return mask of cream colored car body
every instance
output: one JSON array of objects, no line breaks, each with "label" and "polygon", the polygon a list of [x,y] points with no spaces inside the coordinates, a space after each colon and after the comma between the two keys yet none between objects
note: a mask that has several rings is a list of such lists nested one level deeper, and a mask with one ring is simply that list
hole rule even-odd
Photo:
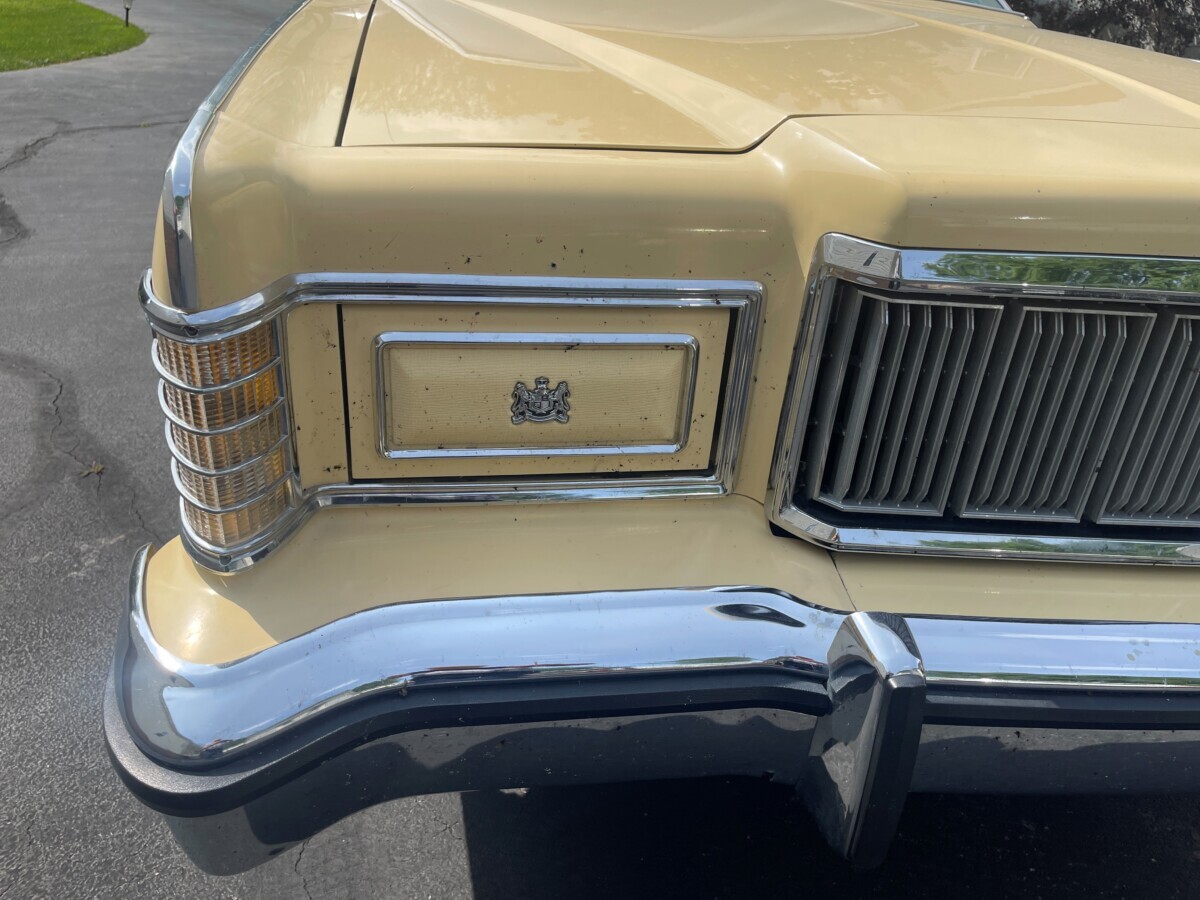
[{"label": "cream colored car body", "polygon": [[[378,1],[349,103],[346,94],[370,2],[311,0],[263,49],[218,112],[196,157],[192,198],[198,308],[216,310],[296,272],[332,272],[746,280],[763,286],[753,387],[731,496],[709,499],[553,504],[455,504],[322,510],[272,556],[245,573],[217,574],[192,561],[177,539],[151,558],[146,595],[153,634],[182,660],[215,663],[233,660],[367,607],[421,599],[704,584],[766,583],[826,607],[964,616],[1193,622],[1200,570],[835,554],[770,533],[763,507],[812,254],[820,236],[835,231],[894,246],[1188,257],[1200,248],[1200,73],[1195,64],[1037,30],[1019,16],[933,0],[891,0],[690,4],[685,28],[677,11],[648,4],[483,3],[466,0]],[[313,303],[290,312],[287,347],[300,476],[305,488],[342,481],[348,468],[335,321],[332,308]],[[155,242],[152,288],[164,304],[171,301],[161,227]],[[524,550],[553,540],[561,552],[533,567]],[[508,474],[512,464],[500,460],[478,472]]]},{"label": "cream colored car body", "polygon": [[[909,791],[1200,791],[1200,486],[1196,391],[1155,390],[1160,370],[1195,389],[1200,378],[1180,361],[1200,286],[1200,65],[1038,30],[1015,13],[942,0],[697,0],[686,3],[438,0],[308,0],[239,63],[190,122],[168,169],[151,270],[142,280],[184,535],[137,555],[105,705],[105,733],[115,770],[203,869],[226,874],[259,864],[353,811],[407,794],[668,777],[748,775],[800,788],[832,847],[859,867],[882,862]],[[1020,404],[1026,379],[1073,398],[1074,412],[1036,430],[1072,467],[1063,501],[985,505],[954,480],[961,457],[1000,459],[1029,496],[1035,468],[991,427],[1006,416],[1033,434],[1035,404]],[[876,482],[876,459],[931,457],[917,507],[875,486],[868,509],[838,503],[802,454],[851,424],[877,436],[861,476],[854,436],[832,482]],[[1169,517],[1129,522],[1109,499],[1127,458]],[[918,394],[957,431],[890,427],[892,394],[857,387],[906,382],[909,410]],[[1056,319],[1093,361],[1087,370],[1021,336]],[[862,357],[852,395],[820,387]],[[1148,407],[1170,431],[1157,449],[1139,426]],[[1000,324],[1013,366],[988,369]]]}]

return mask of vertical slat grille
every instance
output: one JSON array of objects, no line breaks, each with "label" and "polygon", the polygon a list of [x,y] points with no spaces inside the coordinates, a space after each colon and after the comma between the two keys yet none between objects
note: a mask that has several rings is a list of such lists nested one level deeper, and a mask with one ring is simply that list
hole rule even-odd
[{"label": "vertical slat grille", "polygon": [[1005,318],[1012,324],[1006,372],[998,366],[989,373],[989,386],[998,402],[988,410],[981,409],[973,421],[957,482],[954,512],[965,518],[990,518],[1080,521],[1095,462],[1103,458],[1113,434],[1111,424],[1125,402],[1129,390],[1128,373],[1138,367],[1154,317],[1150,314],[1028,307],[1008,310]]},{"label": "vertical slat grille", "polygon": [[819,503],[849,513],[942,516],[951,531],[963,520],[1200,526],[1200,315],[1186,315],[1177,307],[1095,302],[1064,304],[1024,299],[987,300],[868,291],[841,282],[827,296],[810,352],[809,395],[796,502]]},{"label": "vertical slat grille", "polygon": [[984,373],[981,364],[991,346],[1001,310],[996,306],[928,303],[846,291],[833,306],[816,390],[809,435],[810,497],[844,510],[890,510],[939,515],[944,509],[957,454],[957,437],[970,413]]},{"label": "vertical slat grille", "polygon": [[1099,523],[1200,524],[1200,443],[1196,442],[1200,419],[1200,316],[1163,315],[1153,343],[1161,363],[1141,373],[1145,388],[1146,403],[1130,406],[1118,431],[1125,443],[1112,455],[1102,481],[1095,516]]}]

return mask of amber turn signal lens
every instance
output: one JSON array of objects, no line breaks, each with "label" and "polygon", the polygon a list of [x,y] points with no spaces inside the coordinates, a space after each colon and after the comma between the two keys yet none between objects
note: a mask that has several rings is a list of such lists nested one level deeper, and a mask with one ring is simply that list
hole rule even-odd
[{"label": "amber turn signal lens", "polygon": [[195,468],[211,472],[233,468],[265,453],[273,447],[284,434],[282,409],[278,407],[253,422],[228,432],[219,434],[204,434],[187,430],[172,422],[169,426],[169,441],[176,455],[184,462]]},{"label": "amber turn signal lens", "polygon": [[186,343],[161,335],[156,338],[155,351],[161,369],[179,382],[198,388],[218,386],[246,377],[264,368],[278,357],[274,328],[271,323],[264,323],[250,330],[226,339],[204,343]]},{"label": "amber turn signal lens", "polygon": [[266,409],[281,396],[278,370],[273,368],[251,379],[228,388],[199,393],[189,391],[167,382],[163,383],[164,399],[170,412],[180,421],[191,428],[199,430],[215,430],[227,428]]},{"label": "amber turn signal lens", "polygon": [[267,322],[228,337],[189,339],[158,333],[154,345],[155,364],[161,375],[161,402],[168,419],[167,441],[175,460],[173,470],[187,532],[208,554],[243,546],[276,525],[293,506],[293,466],[287,431],[279,341],[275,323]]},{"label": "amber turn signal lens", "polygon": [[231,548],[244,544],[268,529],[286,513],[290,506],[289,483],[285,481],[268,494],[239,509],[223,512],[213,512],[202,509],[184,499],[182,505],[188,524],[196,535],[206,542],[216,547]]},{"label": "amber turn signal lens", "polygon": [[287,472],[287,455],[284,447],[280,444],[273,451],[234,470],[218,474],[202,473],[178,464],[176,470],[179,486],[186,497],[207,508],[221,510],[240,504],[248,497],[263,493],[279,482]]}]

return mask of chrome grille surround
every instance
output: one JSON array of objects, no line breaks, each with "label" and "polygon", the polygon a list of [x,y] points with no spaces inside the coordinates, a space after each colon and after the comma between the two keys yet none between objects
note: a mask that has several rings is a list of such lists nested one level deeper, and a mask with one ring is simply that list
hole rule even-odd
[{"label": "chrome grille surround", "polygon": [[1144,563],[1200,564],[1200,489],[1200,260],[895,249],[834,233],[823,237],[814,261],[768,498],[771,519],[778,527],[832,549],[949,555]]}]

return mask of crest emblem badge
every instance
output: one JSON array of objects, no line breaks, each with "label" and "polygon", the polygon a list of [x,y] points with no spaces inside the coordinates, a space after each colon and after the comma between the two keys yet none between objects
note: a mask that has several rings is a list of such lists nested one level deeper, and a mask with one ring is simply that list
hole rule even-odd
[{"label": "crest emblem badge", "polygon": [[520,424],[527,421],[534,422],[568,422],[570,407],[568,400],[570,393],[568,383],[564,381],[558,383],[552,391],[549,387],[549,379],[545,377],[536,377],[534,389],[529,389],[524,382],[518,381],[512,393],[513,401],[511,408],[513,424]]}]

